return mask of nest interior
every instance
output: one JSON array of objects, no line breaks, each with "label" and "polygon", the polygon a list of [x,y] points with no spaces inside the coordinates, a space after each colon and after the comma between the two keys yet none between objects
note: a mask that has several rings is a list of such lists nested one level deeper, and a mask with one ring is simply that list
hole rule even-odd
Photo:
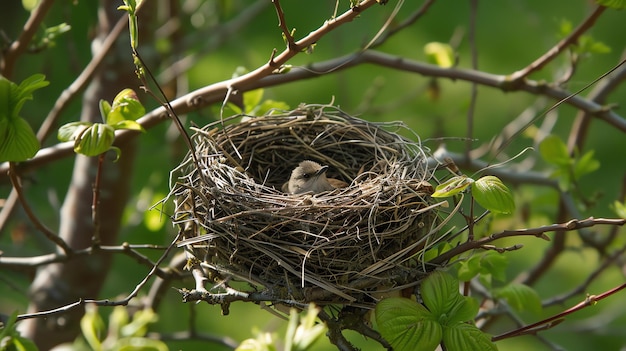
[{"label": "nest interior", "polygon": [[[334,107],[307,105],[287,113],[250,118],[238,116],[214,123],[197,130],[192,138],[195,145],[196,161],[189,153],[181,165],[173,171],[176,181],[172,187],[176,208],[174,222],[181,230],[179,245],[214,279],[230,279],[244,281],[271,291],[275,299],[295,298],[304,302],[344,301],[353,302],[383,286],[391,290],[414,285],[424,272],[419,254],[435,240],[433,235],[437,214],[430,202],[432,187],[428,182],[433,172],[428,168],[427,153],[421,145],[397,134],[399,129],[407,129],[400,123],[372,123],[349,115]],[[291,172],[302,160],[312,160],[329,167],[328,176],[344,180],[350,186],[317,194],[286,194],[281,191],[282,184],[288,181]]]}]

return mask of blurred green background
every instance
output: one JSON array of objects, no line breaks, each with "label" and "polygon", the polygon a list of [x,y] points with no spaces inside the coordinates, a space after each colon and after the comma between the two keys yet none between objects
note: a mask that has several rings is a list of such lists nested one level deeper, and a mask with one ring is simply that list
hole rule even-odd
[{"label": "blurred green background", "polygon": [[[404,121],[420,136],[426,146],[435,149],[441,136],[459,138],[445,141],[449,150],[463,151],[471,86],[468,82],[439,79],[440,94],[436,100],[427,93],[431,78],[372,65],[364,65],[265,90],[265,98],[283,101],[294,108],[301,103],[335,103],[345,111],[371,121]],[[594,7],[590,1],[507,0],[478,3],[475,34],[479,70],[495,74],[508,74],[521,69],[551,48],[560,39],[559,29],[564,20],[578,25]],[[45,22],[49,27],[66,21],[73,28],[44,51],[25,56],[18,63],[15,82],[35,73],[44,73],[52,85],[35,93],[35,103],[27,103],[22,114],[36,129],[60,95],[90,59],[90,42],[97,19],[95,1],[58,2]],[[169,244],[175,232],[167,218],[148,208],[167,194],[169,173],[182,159],[186,150],[168,121],[139,136],[140,149],[133,177],[132,196],[119,242]],[[201,54],[179,85],[179,94],[230,78],[240,65],[250,70],[266,63],[273,48],[284,48],[274,8],[270,4],[219,48]],[[425,16],[376,49],[416,61],[425,61],[424,45],[432,41],[457,43],[458,67],[471,68],[469,2],[443,0],[434,3]],[[186,330],[190,308],[196,309],[199,330],[240,340],[254,337],[254,329],[283,333],[287,324],[253,304],[233,303],[230,316],[221,316],[217,306],[183,304],[177,291],[170,289],[159,312],[160,319],[153,329],[164,333]],[[569,317],[563,324],[540,334],[567,350],[618,350],[626,345],[626,312],[622,293]],[[180,44],[157,39],[141,41],[140,50],[158,63],[154,71],[164,70],[173,57],[180,58],[198,51],[211,41],[218,25],[236,17],[254,1],[186,1],[179,1],[183,9],[178,17],[188,45],[178,52]],[[609,206],[621,189],[625,141],[621,132],[599,120],[593,120],[587,145],[601,162],[601,169],[584,179],[580,185],[584,194],[600,193],[597,206],[584,210],[584,216],[615,217]],[[474,127],[475,146],[489,141],[534,102],[542,106],[536,113],[556,102],[519,92],[506,92],[479,86]],[[397,4],[392,0],[385,6],[377,6],[319,41],[313,53],[298,55],[289,63],[298,67],[355,52],[375,35]],[[573,80],[566,85],[570,91],[577,91],[614,66],[624,51],[624,11],[607,10],[589,33],[613,51],[582,58]],[[27,195],[36,212],[50,228],[57,228],[60,209],[70,178],[73,160],[65,159],[48,164],[30,175]],[[535,287],[544,298],[564,293],[581,283],[597,265],[598,255],[582,246],[575,235],[569,236],[567,245],[573,247]],[[518,201],[530,207],[530,219],[524,223],[519,215],[497,219],[489,230],[530,227],[552,223],[557,193],[552,189],[526,186],[515,189]],[[0,251],[7,256],[31,256],[50,252],[52,246],[40,236],[19,208],[0,234]],[[314,30],[332,15],[336,1],[292,1],[282,1],[289,27],[296,28],[296,39]],[[33,272],[16,272],[0,267],[0,313],[24,312],[28,302],[27,291]],[[129,293],[149,270],[126,257],[117,256],[100,298],[115,298]],[[544,253],[547,244],[537,238],[511,238],[507,244],[524,243],[524,249],[507,254],[512,263],[508,273],[511,278],[531,267]],[[2,4],[0,28],[9,39],[17,37],[28,15],[19,1],[9,1]],[[550,350],[547,346],[530,336],[498,342],[500,350]],[[623,273],[616,266],[589,287],[588,293],[599,293],[624,281]],[[566,139],[577,110],[564,105],[557,110],[555,133]],[[530,78],[549,81],[561,75],[568,55],[563,55]],[[216,119],[218,105],[188,114],[187,121],[201,126]],[[170,342],[170,350],[227,349],[206,342]],[[561,306],[546,309],[542,316],[523,315],[526,324],[554,314],[585,298],[580,294]],[[534,143],[525,135],[519,135],[504,152],[511,156]],[[78,120],[81,100],[76,100],[62,116],[60,124]],[[349,340],[366,350],[382,350],[381,346],[349,332]],[[488,330],[495,335],[516,327],[503,319]],[[622,86],[608,100],[617,104],[626,102],[626,87]],[[419,6],[407,0],[397,18],[405,18]],[[335,350],[325,338],[316,345],[316,350]],[[149,109],[158,105],[145,94],[139,95]],[[7,196],[11,185],[1,183],[0,198]],[[192,287],[192,282],[177,282],[175,287]],[[340,13],[349,7],[347,1],[339,2]],[[157,1],[156,6],[166,6],[166,1]],[[45,145],[56,144],[54,136]],[[543,170],[540,161],[534,169]],[[128,50],[128,46],[120,45],[119,50]],[[132,65],[130,50],[127,64]],[[155,252],[146,252],[155,260]]]}]

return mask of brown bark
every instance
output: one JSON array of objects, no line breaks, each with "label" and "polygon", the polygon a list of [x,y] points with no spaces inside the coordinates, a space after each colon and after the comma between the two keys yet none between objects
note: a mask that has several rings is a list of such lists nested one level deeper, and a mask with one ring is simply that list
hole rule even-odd
[{"label": "brown bark", "polygon": [[[47,265],[38,272],[30,290],[32,295],[29,312],[43,311],[63,306],[83,298],[97,298],[111,264],[111,256],[103,253],[97,253],[88,257],[76,258],[64,263]],[[93,187],[98,163],[98,157],[76,156],[71,182],[61,212],[60,236],[75,250],[93,246],[94,227],[92,212]],[[100,237],[102,245],[116,245],[123,210],[128,199],[132,171],[135,155],[135,146],[132,141],[119,146],[121,150],[121,158],[116,162],[111,162],[115,155],[109,151],[103,164],[99,200]],[[102,123],[98,106],[100,99],[110,100],[123,88],[137,86],[129,46],[121,44],[107,59],[105,66],[95,76],[84,96],[80,119]],[[33,319],[24,321],[21,328],[25,336],[34,340],[40,349],[46,350],[60,343],[74,340],[80,331],[79,321],[85,311],[81,308],[77,308],[68,313],[43,319]],[[117,10],[118,1],[102,0],[99,16],[98,35],[92,47],[97,50],[98,42],[103,39],[118,19],[126,14]]]}]

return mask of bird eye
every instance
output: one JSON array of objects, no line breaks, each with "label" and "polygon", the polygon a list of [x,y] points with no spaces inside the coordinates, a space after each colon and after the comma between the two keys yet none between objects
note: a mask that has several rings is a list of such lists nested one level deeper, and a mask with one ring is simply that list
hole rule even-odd
[{"label": "bird eye", "polygon": [[304,173],[302,176],[303,178],[307,179],[311,176],[307,173]]}]

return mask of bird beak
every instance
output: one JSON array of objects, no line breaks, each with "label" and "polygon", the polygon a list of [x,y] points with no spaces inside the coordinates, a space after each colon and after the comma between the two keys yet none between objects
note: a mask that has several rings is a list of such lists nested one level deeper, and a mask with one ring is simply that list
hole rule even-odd
[{"label": "bird beak", "polygon": [[329,166],[325,165],[319,169],[319,170],[315,172],[314,176],[317,177],[325,173],[329,168]]}]

